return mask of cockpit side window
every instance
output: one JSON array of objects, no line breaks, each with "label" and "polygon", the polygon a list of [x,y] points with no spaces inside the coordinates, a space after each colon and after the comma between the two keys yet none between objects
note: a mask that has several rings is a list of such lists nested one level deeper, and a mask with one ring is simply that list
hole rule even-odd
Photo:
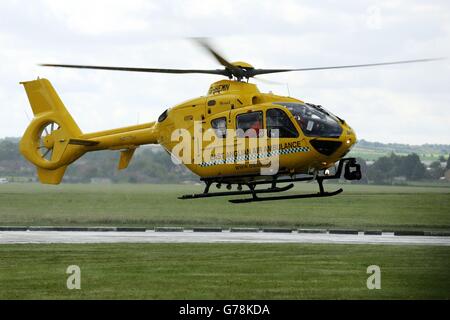
[{"label": "cockpit side window", "polygon": [[227,127],[226,117],[220,117],[222,118],[218,118],[211,121],[211,126],[214,130],[217,137],[221,138],[225,138],[226,137]]},{"label": "cockpit side window", "polygon": [[281,102],[277,102],[273,104],[285,106],[295,119],[306,136],[319,137],[337,138],[341,135],[343,131],[338,119],[333,115],[322,108],[311,104],[295,103]]},{"label": "cockpit side window", "polygon": [[298,133],[295,127],[285,112],[279,109],[269,109],[266,113],[266,121],[268,133],[269,137],[288,138],[294,138],[298,137]]}]

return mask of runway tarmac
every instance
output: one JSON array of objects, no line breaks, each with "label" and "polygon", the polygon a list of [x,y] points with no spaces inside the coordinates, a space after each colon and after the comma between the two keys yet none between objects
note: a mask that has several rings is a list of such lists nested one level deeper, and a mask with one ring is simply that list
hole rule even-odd
[{"label": "runway tarmac", "polygon": [[194,232],[190,231],[178,232],[157,232],[148,230],[144,232],[126,232],[110,231],[106,232],[84,231],[0,231],[0,244],[46,244],[55,243],[72,244],[95,243],[313,243],[317,244],[321,243],[332,244],[378,244],[401,245],[419,245],[450,246],[450,237],[422,236],[394,236],[393,234],[373,235],[354,234],[304,233],[300,233],[294,232],[290,233],[262,232],[248,233],[244,232]]}]

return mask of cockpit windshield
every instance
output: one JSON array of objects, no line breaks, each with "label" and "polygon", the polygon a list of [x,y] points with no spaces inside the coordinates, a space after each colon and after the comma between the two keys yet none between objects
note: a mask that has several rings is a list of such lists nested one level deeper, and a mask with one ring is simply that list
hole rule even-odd
[{"label": "cockpit windshield", "polygon": [[338,138],[342,132],[342,128],[337,118],[333,115],[321,107],[316,105],[299,103],[275,102],[274,104],[285,106],[292,114],[306,136],[314,136],[321,137]]}]

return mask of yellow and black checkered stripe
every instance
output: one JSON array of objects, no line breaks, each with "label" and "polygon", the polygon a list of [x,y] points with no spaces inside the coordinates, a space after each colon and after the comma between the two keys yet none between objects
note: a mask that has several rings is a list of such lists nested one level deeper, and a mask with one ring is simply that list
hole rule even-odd
[{"label": "yellow and black checkered stripe", "polygon": [[266,158],[278,155],[282,155],[301,152],[308,152],[310,149],[307,147],[298,147],[294,148],[290,148],[281,150],[276,150],[269,152],[263,153],[259,153],[240,155],[236,157],[232,156],[225,159],[221,159],[205,162],[199,165],[202,167],[206,167],[223,164],[232,164],[236,162],[254,160],[259,159]]}]

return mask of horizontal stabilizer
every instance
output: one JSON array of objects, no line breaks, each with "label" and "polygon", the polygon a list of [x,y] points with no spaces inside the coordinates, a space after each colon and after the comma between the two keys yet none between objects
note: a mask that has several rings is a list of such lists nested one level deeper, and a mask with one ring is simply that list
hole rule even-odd
[{"label": "horizontal stabilizer", "polygon": [[121,151],[121,154],[119,162],[118,169],[121,170],[127,168],[132,158],[136,148],[132,148],[125,150]]}]

